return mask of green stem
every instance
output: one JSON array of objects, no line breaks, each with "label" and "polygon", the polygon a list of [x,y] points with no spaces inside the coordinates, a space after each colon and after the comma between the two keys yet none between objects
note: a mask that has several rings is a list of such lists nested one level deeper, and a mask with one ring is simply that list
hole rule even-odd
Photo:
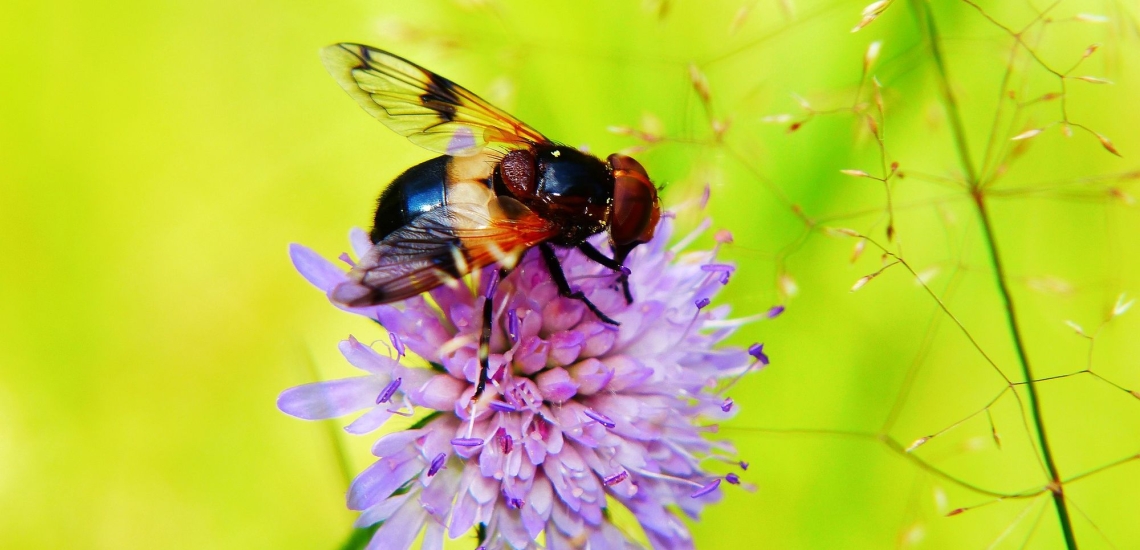
[{"label": "green stem", "polygon": [[926,3],[929,0],[911,0],[911,7],[919,21],[920,29],[925,32],[929,40],[932,56],[937,72],[939,86],[946,108],[955,142],[960,158],[961,163],[971,187],[978,185],[979,180],[969,153],[964,127],[955,97],[951,87],[947,69],[942,52],[937,29],[933,16],[930,12]]},{"label": "green stem", "polygon": [[1039,444],[1051,482],[1048,487],[1051,492],[1068,550],[1077,550],[1077,544],[1064,495],[1060,474],[1056,466],[1047,436],[1034,376],[1029,363],[1024,342],[998,249],[992,224],[980,189],[974,189],[973,195],[983,226],[983,232],[1004,307],[1009,328],[1012,335],[1027,390],[1030,411]]},{"label": "green stem", "polygon": [[927,36],[937,72],[938,82],[950,123],[960,162],[964,171],[982,223],[985,240],[1004,307],[1006,317],[1027,389],[1030,413],[1048,474],[1051,480],[1048,487],[1051,493],[1068,550],[1078,549],[1067,504],[1064,498],[1062,482],[1049,445],[1036,387],[1002,262],[997,246],[993,227],[985,205],[983,190],[970,155],[960,111],[952,90],[942,51],[937,27],[929,7],[929,0],[910,0],[910,4],[921,29]]}]

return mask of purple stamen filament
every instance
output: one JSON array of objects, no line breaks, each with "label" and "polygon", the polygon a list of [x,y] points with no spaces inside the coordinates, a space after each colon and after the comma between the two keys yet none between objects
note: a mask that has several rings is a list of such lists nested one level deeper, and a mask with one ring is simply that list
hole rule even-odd
[{"label": "purple stamen filament", "polygon": [[402,378],[397,378],[390,382],[382,391],[377,398],[376,403],[377,404],[387,403],[398,389],[402,383]]},{"label": "purple stamen filament", "polygon": [[612,429],[617,425],[613,420],[606,416],[596,412],[590,409],[585,409],[585,415],[601,424],[608,429]]},{"label": "purple stamen filament", "polygon": [[518,343],[519,325],[519,318],[516,310],[511,308],[508,312],[508,335],[512,343]]},{"label": "purple stamen filament", "polygon": [[635,469],[635,472],[642,476],[657,479],[685,484],[698,488],[704,487],[700,484],[691,480],[670,475],[657,473],[641,469]]},{"label": "purple stamen filament", "polygon": [[765,366],[769,364],[769,358],[763,351],[764,344],[760,343],[756,343],[749,347],[748,352],[753,357],[758,361]]},{"label": "purple stamen filament", "polygon": [[722,478],[717,478],[712,481],[691,494],[691,498],[698,498],[706,495],[712,492],[718,488]]},{"label": "purple stamen filament", "polygon": [[495,438],[499,445],[500,449],[504,455],[509,454],[513,448],[513,437],[506,433],[504,428],[500,427],[497,432]]},{"label": "purple stamen filament", "polygon": [[628,472],[623,470],[623,471],[608,477],[604,478],[604,484],[607,486],[611,486],[619,483],[623,481],[628,478]]},{"label": "purple stamen filament", "polygon": [[439,453],[432,461],[429,468],[427,475],[430,477],[434,476],[443,466],[446,460],[446,453]]},{"label": "purple stamen filament", "polygon": [[507,403],[502,402],[498,401],[494,401],[489,404],[490,409],[496,412],[504,412],[502,413],[516,412],[517,408]]},{"label": "purple stamen filament", "polygon": [[403,343],[398,334],[391,332],[389,334],[390,340],[393,346],[396,350],[398,358],[404,357],[405,353],[405,347]]},{"label": "purple stamen filament", "polygon": [[451,445],[462,447],[476,447],[480,446],[484,444],[484,440],[480,438],[455,438],[450,441]]},{"label": "purple stamen filament", "polygon": [[756,360],[749,364],[747,368],[733,379],[726,385],[719,389],[715,394],[720,395],[732,388],[759,363],[761,365],[761,369],[769,364],[769,358],[763,351],[763,344],[757,343],[749,347],[748,353],[754,357]]},{"label": "purple stamen filament", "polygon": [[493,271],[486,292],[485,297],[489,300],[493,299],[499,282],[499,275],[498,271]]}]

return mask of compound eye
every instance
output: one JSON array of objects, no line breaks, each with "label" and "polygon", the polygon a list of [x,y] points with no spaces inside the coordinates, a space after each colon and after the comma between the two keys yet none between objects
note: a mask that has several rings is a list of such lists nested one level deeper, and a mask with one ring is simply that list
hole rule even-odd
[{"label": "compound eye", "polygon": [[521,197],[533,195],[536,186],[535,181],[536,168],[534,155],[528,150],[521,149],[508,152],[500,162],[500,172],[504,183],[515,197]]},{"label": "compound eye", "polygon": [[656,225],[660,215],[660,208],[656,189],[650,181],[643,167],[635,160],[627,156],[614,154],[608,160],[613,170],[615,186],[613,207],[610,216],[610,230],[611,238],[616,245],[627,245],[637,242],[647,242],[652,239]]}]

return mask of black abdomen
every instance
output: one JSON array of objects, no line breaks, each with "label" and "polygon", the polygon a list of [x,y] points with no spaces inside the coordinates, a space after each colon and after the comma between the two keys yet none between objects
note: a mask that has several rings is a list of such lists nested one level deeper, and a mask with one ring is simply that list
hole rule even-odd
[{"label": "black abdomen", "polygon": [[370,236],[373,243],[377,243],[390,234],[423,213],[442,206],[445,201],[446,179],[446,169],[451,156],[440,156],[412,167],[399,176],[384,190],[379,199],[374,219],[374,225]]}]

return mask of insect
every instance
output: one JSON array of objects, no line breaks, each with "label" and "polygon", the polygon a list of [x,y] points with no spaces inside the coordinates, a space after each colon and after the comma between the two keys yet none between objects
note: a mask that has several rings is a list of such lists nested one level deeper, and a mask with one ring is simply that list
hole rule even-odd
[{"label": "insect", "polygon": [[[359,44],[341,43],[322,49],[322,62],[343,89],[367,112],[413,143],[442,155],[414,166],[396,178],[380,195],[370,237],[374,245],[349,272],[349,280],[332,289],[331,300],[347,306],[360,307],[404,300],[493,264],[501,281],[530,248],[538,248],[561,295],[582,301],[603,323],[619,324],[599,310],[582,292],[571,288],[562,270],[555,248],[577,248],[592,260],[614,271],[627,303],[633,302],[624,261],[636,246],[651,239],[660,216],[658,193],[641,164],[630,157],[613,153],[605,160],[550,140],[536,130],[451,81],[388,52]],[[480,398],[489,379],[489,348],[494,288],[492,284],[482,311],[483,323],[479,347],[480,371],[474,398]],[[607,231],[615,256],[609,258],[586,241],[587,237]]]}]

